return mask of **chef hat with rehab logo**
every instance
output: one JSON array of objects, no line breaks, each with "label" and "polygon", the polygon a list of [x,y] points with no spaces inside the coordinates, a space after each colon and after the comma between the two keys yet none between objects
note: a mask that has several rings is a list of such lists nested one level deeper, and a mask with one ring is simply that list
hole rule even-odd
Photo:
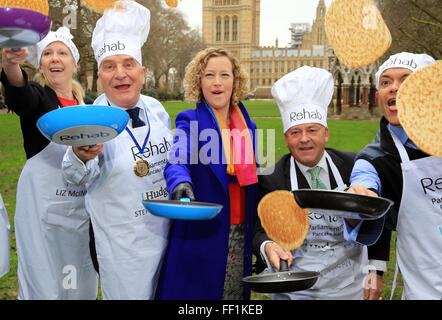
[{"label": "chef hat with rehab logo", "polygon": [[376,87],[379,91],[380,77],[385,70],[392,68],[405,68],[410,70],[414,72],[421,68],[434,63],[435,59],[430,56],[426,54],[415,54],[407,52],[403,52],[390,56],[380,67],[375,76],[376,78]]},{"label": "chef hat with rehab logo", "polygon": [[115,2],[114,7],[106,10],[101,18],[97,22],[92,37],[92,46],[96,60],[99,67],[104,59],[110,56],[117,55],[128,55],[132,57],[142,66],[142,58],[141,49],[148,37],[150,29],[150,11],[139,3],[131,0],[120,0]]},{"label": "chef hat with rehab logo", "polygon": [[39,67],[42,53],[46,47],[50,44],[54,42],[59,41],[65,44],[70,50],[76,64],[78,64],[80,57],[79,52],[72,39],[74,38],[70,31],[67,27],[63,26],[56,30],[57,31],[52,31],[47,34],[46,37],[36,44],[28,48],[29,53],[28,60],[30,63],[36,67]]},{"label": "chef hat with rehab logo", "polygon": [[284,76],[273,85],[271,92],[280,110],[283,126],[284,133],[290,128],[297,125],[308,123],[317,123],[327,127],[327,111],[334,92],[334,82],[331,73],[323,69],[306,66],[304,66]]}]

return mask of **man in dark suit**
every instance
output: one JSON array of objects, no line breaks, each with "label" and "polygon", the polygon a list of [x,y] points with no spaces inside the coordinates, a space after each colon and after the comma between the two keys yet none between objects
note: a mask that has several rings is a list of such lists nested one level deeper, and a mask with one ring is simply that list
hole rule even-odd
[{"label": "man in dark suit", "polygon": [[[283,124],[285,140],[290,152],[279,160],[274,167],[269,170],[270,175],[262,174],[259,181],[260,197],[275,190],[318,189],[344,189],[349,180],[355,153],[324,148],[330,135],[326,120],[328,106],[332,98],[334,87],[332,75],[328,71],[318,68],[302,67],[278,80],[272,88],[272,94],[276,101],[280,110]],[[281,248],[277,243],[270,240],[258,220],[253,239],[253,249],[256,256],[266,262],[268,273],[280,269],[280,259],[287,260],[291,270],[303,270],[318,271],[332,265],[330,270],[321,275],[317,282],[312,288],[302,291],[271,295],[272,299],[363,299],[364,270],[367,265],[367,247],[347,242],[344,238],[345,227],[343,218],[319,214],[311,210],[309,214],[310,229],[304,243],[296,250],[288,251]]]}]

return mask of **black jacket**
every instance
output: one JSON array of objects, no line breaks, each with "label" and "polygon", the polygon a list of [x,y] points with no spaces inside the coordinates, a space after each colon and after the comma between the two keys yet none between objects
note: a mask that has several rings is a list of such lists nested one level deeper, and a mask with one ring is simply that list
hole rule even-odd
[{"label": "black jacket", "polygon": [[25,153],[26,152],[27,160],[41,151],[51,142],[41,134],[36,125],[37,120],[43,115],[50,111],[57,109],[62,106],[54,90],[46,86],[44,87],[35,82],[29,81],[26,72],[22,71],[26,84],[22,87],[15,87],[10,85],[3,70],[2,71],[0,79],[5,89],[5,102],[9,109],[16,113],[20,118],[20,123],[23,136]]},{"label": "black jacket", "polygon": [[[272,174],[268,175],[263,174],[259,176],[259,200],[268,193],[277,190],[291,190],[290,171],[290,162],[291,154],[286,154],[275,164],[274,168],[270,168],[267,170],[274,170]],[[340,173],[344,183],[348,184],[356,153],[325,148],[328,154],[329,154]],[[265,265],[261,258],[260,251],[260,247],[263,242],[269,240],[267,235],[262,227],[259,219],[258,219],[255,227],[252,246],[253,252],[257,258],[257,263],[255,266],[255,272],[261,272],[265,267]],[[295,162],[297,173],[299,189],[309,189],[310,186]],[[337,184],[331,172],[330,166],[328,163],[329,167],[331,189],[337,188]]]}]

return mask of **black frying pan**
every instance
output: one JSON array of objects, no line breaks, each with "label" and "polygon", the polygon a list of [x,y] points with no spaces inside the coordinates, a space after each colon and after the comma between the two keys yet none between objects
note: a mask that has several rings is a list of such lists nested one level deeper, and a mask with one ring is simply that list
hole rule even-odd
[{"label": "black frying pan", "polygon": [[312,209],[317,213],[348,218],[367,220],[371,220],[381,218],[387,212],[394,202],[386,198],[363,195],[341,191],[309,189],[300,189],[292,192],[298,205],[302,208],[308,208]]},{"label": "black frying pan", "polygon": [[361,252],[358,250],[353,250],[343,256],[334,263],[328,266],[319,272],[303,270],[301,271],[289,271],[287,261],[280,259],[280,271],[278,272],[265,274],[261,275],[251,276],[243,278],[243,282],[247,284],[253,291],[264,293],[282,293],[306,290],[312,287],[317,281],[320,275],[338,266],[348,259],[352,258]]},{"label": "black frying pan", "polygon": [[243,282],[247,284],[252,291],[263,293],[280,293],[298,291],[309,289],[317,282],[320,272],[310,271],[289,271],[287,261],[283,260],[280,260],[280,271],[278,272],[265,274],[261,275],[251,276],[243,278]]}]

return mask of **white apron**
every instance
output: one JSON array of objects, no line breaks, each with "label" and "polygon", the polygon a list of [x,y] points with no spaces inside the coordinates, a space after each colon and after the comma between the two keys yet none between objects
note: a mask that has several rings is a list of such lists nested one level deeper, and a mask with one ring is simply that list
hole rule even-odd
[{"label": "white apron", "polygon": [[[320,271],[344,258],[343,262],[320,275],[319,279],[314,286],[307,290],[280,294],[271,294],[272,299],[289,299],[293,300],[316,299],[363,299],[363,284],[365,275],[363,271],[363,267],[368,265],[367,250],[365,246],[357,245],[345,241],[343,233],[344,221],[342,217],[327,216],[310,211],[309,216],[310,227],[307,237],[301,247],[296,250],[292,251],[293,259],[291,270],[297,270],[297,268],[312,271]],[[337,168],[329,155],[325,152],[326,159],[327,159],[338,187],[342,187],[344,183],[340,174]],[[290,173],[292,190],[298,190],[298,185],[294,160],[291,156],[291,164]],[[351,258],[345,259],[344,257],[352,254]]]},{"label": "white apron", "polygon": [[97,299],[98,277],[93,267],[89,247],[89,219],[84,206],[84,196],[86,192],[84,188],[68,186],[61,172],[61,162],[67,147],[50,142],[48,146],[35,156],[27,160],[19,179],[17,189],[15,220],[15,231],[18,261],[19,299]]},{"label": "white apron", "polygon": [[[392,132],[391,134],[400,155],[403,180],[403,189],[397,224],[397,265],[403,277],[404,286],[403,298],[416,300],[421,299],[442,299],[442,197],[441,184],[436,182],[442,180],[442,159],[432,156],[415,160],[410,160],[404,147],[397,137]],[[392,295],[395,289],[393,286]],[[397,271],[395,275],[396,281]]]},{"label": "white apron", "polygon": [[9,259],[10,255],[10,228],[9,219],[0,193],[0,277],[1,277],[10,271],[10,263]]},{"label": "white apron", "polygon": [[[103,154],[103,162],[107,167],[108,171],[94,189],[89,189],[86,198],[86,207],[91,216],[94,231],[103,298],[116,300],[129,299],[152,299],[160,266],[167,244],[170,220],[151,215],[143,206],[142,200],[168,200],[167,188],[163,173],[172,143],[172,135],[170,130],[160,118],[163,114],[159,115],[147,105],[140,112],[145,112],[150,122],[145,126],[136,128],[129,128],[141,147],[147,135],[149,124],[151,128],[151,133],[143,154],[141,154],[128,132],[124,131],[114,139],[105,143]],[[136,160],[145,159],[151,166],[148,176],[140,177],[134,174],[134,165]]]}]

